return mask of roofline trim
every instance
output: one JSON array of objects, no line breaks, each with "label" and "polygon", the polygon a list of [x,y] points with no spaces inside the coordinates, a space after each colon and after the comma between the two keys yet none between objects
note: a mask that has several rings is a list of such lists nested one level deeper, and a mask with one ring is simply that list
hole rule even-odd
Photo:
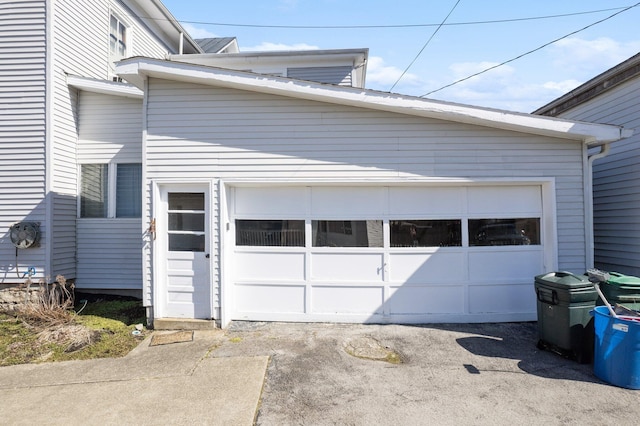
[{"label": "roofline trim", "polygon": [[143,91],[133,85],[129,84],[96,79],[71,75],[67,75],[67,84],[71,87],[84,91],[137,99],[143,99],[144,95]]},{"label": "roofline trim", "polygon": [[146,76],[259,92],[304,99],[381,110],[403,114],[439,119],[553,137],[580,140],[589,145],[599,145],[621,139],[628,131],[618,126],[572,121],[529,114],[477,107],[390,93],[325,84],[257,74],[248,72],[137,57],[123,60],[116,65],[116,72],[142,90]]}]

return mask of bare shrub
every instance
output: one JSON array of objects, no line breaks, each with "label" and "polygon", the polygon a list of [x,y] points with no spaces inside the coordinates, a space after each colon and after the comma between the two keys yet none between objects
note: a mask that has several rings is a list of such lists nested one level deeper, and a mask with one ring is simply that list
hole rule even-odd
[{"label": "bare shrub", "polygon": [[[68,284],[66,280],[62,275],[58,275],[55,282],[49,284],[44,280],[39,280],[39,289],[37,298],[33,301],[29,301],[22,305],[18,310],[18,316],[28,323],[32,322],[43,323],[50,326],[73,323],[74,318],[74,314],[72,310],[74,303],[74,283]],[[29,277],[26,282],[28,292],[32,283]]]}]

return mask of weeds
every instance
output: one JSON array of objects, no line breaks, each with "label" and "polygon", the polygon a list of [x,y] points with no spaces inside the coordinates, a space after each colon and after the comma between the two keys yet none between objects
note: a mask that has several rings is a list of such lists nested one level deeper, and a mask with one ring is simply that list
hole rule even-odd
[{"label": "weeds", "polygon": [[59,274],[54,283],[48,284],[44,280],[40,280],[38,290],[33,297],[28,297],[33,283],[29,277],[25,282],[27,294],[26,301],[15,310],[13,315],[0,314],[0,366],[27,363],[124,356],[139,343],[144,334],[137,336],[131,335],[136,323],[144,322],[145,311],[139,300],[97,300],[92,303],[82,299],[78,310],[74,310],[75,294],[74,285]]},{"label": "weeds", "polygon": [[[18,317],[28,324],[33,326],[38,325],[55,326],[73,323],[75,314],[72,310],[74,303],[74,283],[68,284],[66,279],[62,275],[58,275],[55,282],[50,284],[41,279],[39,283],[38,295],[35,301],[30,301],[23,304],[18,310]],[[28,292],[32,283],[31,279],[27,278],[26,284]]]}]

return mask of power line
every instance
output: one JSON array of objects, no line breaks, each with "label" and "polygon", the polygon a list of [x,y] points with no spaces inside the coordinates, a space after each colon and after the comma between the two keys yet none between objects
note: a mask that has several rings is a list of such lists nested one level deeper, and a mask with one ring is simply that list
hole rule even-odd
[{"label": "power line", "polygon": [[509,63],[517,60],[523,57],[540,50],[552,44],[576,34],[587,29],[610,19],[616,16],[640,5],[640,2],[627,7],[609,16],[563,36],[546,43],[538,47],[499,64],[495,65],[466,77],[453,82],[424,94],[418,97],[425,97],[432,94],[460,83]]},{"label": "power line", "polygon": [[[497,20],[458,22],[445,23],[409,24],[383,25],[346,25],[342,26],[338,25],[332,26],[321,25],[317,26],[281,25],[248,24],[236,23],[228,23],[184,20],[177,20],[181,23],[185,23],[197,25],[222,26],[235,27],[260,28],[287,29],[325,29],[329,30],[336,29],[368,29],[391,28],[405,28],[428,27],[451,26],[478,25],[526,21],[550,19],[606,12],[617,10],[622,10],[629,7],[617,7],[612,8],[561,14]],[[157,20],[164,20],[162,19],[148,17],[144,19]]]},{"label": "power line", "polygon": [[392,86],[388,91],[392,91],[398,83],[404,76],[409,69],[415,62],[425,49],[427,46],[442,27],[449,17],[457,7],[461,0],[457,0],[456,2],[449,12],[432,34],[411,62],[405,69]]}]

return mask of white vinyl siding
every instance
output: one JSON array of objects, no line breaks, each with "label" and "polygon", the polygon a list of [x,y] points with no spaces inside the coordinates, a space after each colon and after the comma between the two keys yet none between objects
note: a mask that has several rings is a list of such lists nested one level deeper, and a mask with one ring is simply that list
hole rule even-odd
[{"label": "white vinyl siding", "polygon": [[345,86],[352,86],[352,73],[353,67],[349,66],[333,66],[331,67],[310,67],[288,68],[287,71],[287,76],[291,78]]},{"label": "white vinyl siding", "polygon": [[117,289],[140,290],[142,279],[141,257],[142,245],[140,219],[86,219],[88,220],[78,220],[77,228],[78,232],[77,242],[78,256],[77,276],[76,287],[82,289]]},{"label": "white vinyl siding", "polygon": [[[50,244],[51,227],[46,222],[45,176],[45,110],[46,36],[46,4],[44,0],[20,0],[0,3],[0,102],[3,106],[0,110],[0,228],[5,236],[11,224],[23,220],[39,222],[41,232],[40,247],[20,250],[17,259],[21,276],[29,265],[35,267],[38,279],[46,275],[46,251]],[[8,237],[0,240],[0,256],[5,262],[5,271],[0,283],[10,283],[21,282],[14,270],[16,252]]]},{"label": "white vinyl siding", "polygon": [[[140,289],[142,281],[142,254],[141,219],[86,219],[78,218],[77,223],[78,257],[78,267],[77,288],[126,289]],[[142,100],[85,92],[81,92],[79,101],[80,117],[79,124],[78,163],[85,164],[142,163]],[[120,279],[112,279],[109,270],[114,271]],[[110,170],[116,171],[116,166]]]},{"label": "white vinyl siding", "polygon": [[612,144],[610,155],[595,161],[593,171],[595,267],[640,277],[640,208],[640,76],[632,80],[612,89],[589,101],[561,114],[563,118],[608,124],[621,125],[635,131],[632,137]]},{"label": "white vinyl siding", "polygon": [[306,179],[338,179],[345,182],[356,179],[388,179],[409,181],[416,178],[463,179],[555,178],[559,268],[577,271],[585,270],[585,258],[582,147],[581,142],[549,138],[443,121],[228,89],[150,79],[147,119],[148,132],[145,150],[147,157],[147,179],[260,179],[266,177],[287,180]]},{"label": "white vinyl siding", "polygon": [[[109,30],[111,11],[128,23],[129,54],[161,58],[168,52],[166,46],[150,33],[148,28],[134,17],[117,1],[103,0],[88,1],[72,0],[56,0],[53,4],[52,28],[53,39],[50,45],[53,50],[51,67],[53,100],[50,114],[52,131],[47,140],[54,145],[49,160],[51,169],[50,192],[53,204],[53,243],[51,275],[62,274],[69,278],[75,277],[76,255],[76,236],[75,219],[77,215],[77,201],[76,197],[78,176],[78,121],[82,121],[84,112],[78,102],[78,91],[67,86],[66,76],[71,75],[101,79],[110,79]],[[109,131],[98,139],[104,141]],[[136,117],[140,120],[139,112]]]}]

